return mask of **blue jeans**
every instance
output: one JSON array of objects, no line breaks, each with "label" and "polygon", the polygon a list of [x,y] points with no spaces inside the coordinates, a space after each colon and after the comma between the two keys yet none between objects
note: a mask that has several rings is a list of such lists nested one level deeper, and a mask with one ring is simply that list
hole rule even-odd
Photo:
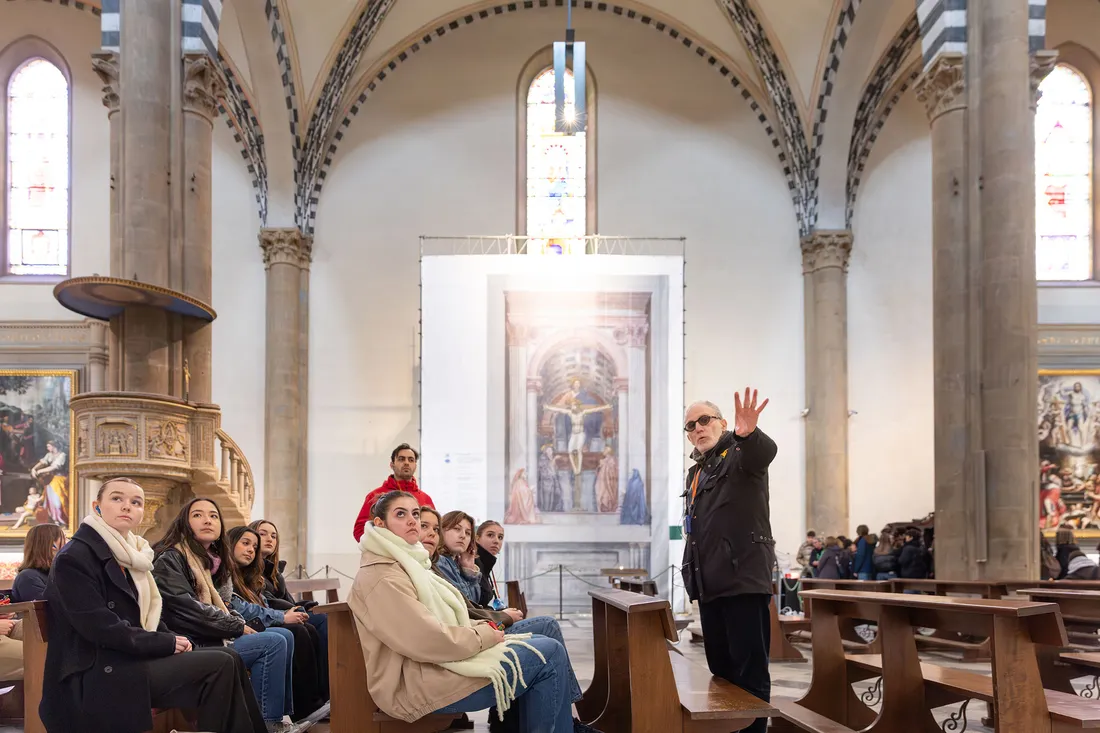
[{"label": "blue jeans", "polygon": [[858,572],[857,575],[857,579],[861,581],[868,581],[872,580],[872,573],[868,572]]},{"label": "blue jeans", "polygon": [[292,633],[281,627],[271,627],[262,632],[244,635],[232,641],[231,646],[235,649],[250,672],[252,686],[265,721],[281,721],[284,715],[292,714],[293,707],[291,674],[294,643]]},{"label": "blue jeans", "polygon": [[[544,637],[533,637],[523,642],[537,649],[545,658],[545,663],[530,650],[521,646],[512,647],[518,656],[525,685],[518,685],[514,705],[520,721],[520,729],[527,733],[573,733],[572,705],[569,699],[569,688],[567,668],[569,664],[564,646],[552,639]],[[442,713],[475,712],[495,705],[496,697],[493,685],[489,684],[458,702],[436,711]],[[515,683],[514,674],[509,666],[502,665],[509,681]]]},{"label": "blue jeans", "polygon": [[880,572],[876,573],[875,580],[882,581],[895,579],[897,576],[896,572],[891,571],[884,573]]},{"label": "blue jeans", "polygon": [[[540,616],[521,620],[515,623],[504,632],[507,634],[523,634],[528,633],[548,637],[558,642],[565,648],[565,644],[559,623],[551,617],[545,616]],[[569,684],[569,698],[571,703],[577,702],[583,695],[573,669],[566,649],[566,656]]]}]

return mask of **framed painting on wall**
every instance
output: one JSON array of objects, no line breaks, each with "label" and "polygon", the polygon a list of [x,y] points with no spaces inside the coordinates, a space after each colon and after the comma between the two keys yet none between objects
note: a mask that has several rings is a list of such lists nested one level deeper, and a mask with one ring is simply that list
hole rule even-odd
[{"label": "framed painting on wall", "polygon": [[0,538],[22,539],[31,526],[44,523],[64,526],[71,534],[80,518],[76,516],[77,490],[70,452],[74,439],[74,428],[71,418],[70,400],[77,390],[79,373],[74,369],[49,369],[13,368],[0,370]]},{"label": "framed painting on wall", "polygon": [[1039,444],[1039,475],[1040,527],[1048,535],[1061,526],[1072,526],[1079,537],[1100,537],[1100,370],[1070,370],[1041,370],[1039,376],[1037,415],[1037,433]]}]

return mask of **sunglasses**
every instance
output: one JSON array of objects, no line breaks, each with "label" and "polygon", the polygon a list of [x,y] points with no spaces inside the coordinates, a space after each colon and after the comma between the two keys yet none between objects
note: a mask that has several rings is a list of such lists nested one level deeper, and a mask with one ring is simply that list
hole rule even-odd
[{"label": "sunglasses", "polygon": [[706,427],[712,420],[720,420],[720,417],[712,415],[704,415],[694,420],[687,422],[684,427],[685,432],[692,432],[695,428],[697,424],[700,426]]}]

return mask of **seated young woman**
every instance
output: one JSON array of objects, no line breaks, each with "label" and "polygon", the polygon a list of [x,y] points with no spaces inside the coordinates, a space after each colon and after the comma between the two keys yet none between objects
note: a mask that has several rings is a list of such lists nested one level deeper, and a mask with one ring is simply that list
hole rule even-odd
[{"label": "seated young woman", "polygon": [[489,623],[471,620],[460,592],[431,571],[431,559],[420,542],[419,506],[414,496],[401,490],[387,493],[374,504],[360,544],[362,552],[360,567],[347,600],[354,616],[367,668],[369,693],[382,712],[411,723],[433,712],[473,712],[496,706],[503,713],[514,703],[523,730],[527,733],[567,733],[575,729],[567,686],[568,660],[561,643],[542,636],[509,636]]},{"label": "seated young woman", "polygon": [[476,564],[481,574],[480,588],[481,592],[479,602],[481,606],[491,607],[500,599],[499,591],[493,571],[499,554],[503,546],[504,534],[503,526],[494,520],[488,520],[480,524],[475,532],[476,550]]},{"label": "seated young woman", "polygon": [[[420,509],[420,542],[433,560],[432,571],[446,580],[434,560],[439,545],[441,516],[435,508],[422,505]],[[514,609],[508,609],[498,610],[484,607],[463,596],[471,619],[488,621],[502,628],[506,629],[522,618],[522,613]]]},{"label": "seated young woman", "polygon": [[56,554],[67,543],[64,531],[60,526],[53,524],[33,525],[28,531],[24,540],[23,559],[12,585],[11,596],[12,603],[20,603],[44,599],[51,566]]},{"label": "seated young woman", "polygon": [[247,673],[236,652],[227,648],[193,649],[190,640],[169,630],[162,618],[162,598],[151,574],[154,554],[148,543],[134,532],[144,516],[144,493],[140,485],[129,479],[110,479],[101,485],[91,513],[53,562],[46,594],[49,631],[40,715],[47,731],[54,733],[140,733],[152,729],[152,708],[184,708],[197,711],[197,729],[219,733],[264,733],[265,725],[248,682]]},{"label": "seated young woman", "polygon": [[248,524],[249,528],[255,530],[261,538],[261,554],[263,559],[264,597],[271,608],[278,610],[297,610],[304,611],[309,615],[308,623],[318,631],[322,644],[322,661],[327,671],[328,639],[327,614],[313,614],[309,609],[298,603],[288,591],[283,573],[286,562],[279,559],[279,536],[277,527],[269,520],[261,519]]},{"label": "seated young woman", "polygon": [[298,720],[306,718],[322,706],[328,699],[327,670],[321,665],[320,642],[318,631],[307,623],[309,614],[295,609],[280,611],[268,606],[262,592],[264,587],[263,566],[259,550],[261,539],[256,531],[248,527],[236,527],[228,531],[228,539],[233,565],[232,579],[233,591],[230,607],[248,621],[258,620],[265,627],[283,627],[294,636],[293,675],[294,718]]},{"label": "seated young woman", "polygon": [[220,646],[228,642],[239,654],[250,671],[251,683],[269,731],[284,731],[289,727],[282,719],[293,712],[292,679],[293,635],[285,629],[276,627],[259,632],[247,625],[242,617],[228,608],[227,603],[232,597],[231,560],[217,505],[211,499],[196,498],[184,506],[164,537],[157,544],[153,573],[163,599],[165,621],[171,629],[188,637],[197,646]]},{"label": "seated young woman", "polygon": [[[464,569],[473,563],[475,544],[468,529],[474,526],[473,518],[459,511],[449,512],[441,519],[442,540],[439,539],[439,532],[433,526],[439,516],[433,512],[425,513],[421,506],[421,542],[432,555],[433,567],[439,575],[454,584],[450,577],[441,571],[444,552],[449,552],[449,558],[459,557],[455,565]],[[548,615],[524,619],[522,612],[517,609],[507,608],[497,611],[485,607],[465,597],[470,606],[478,610],[479,615],[504,626],[507,634],[532,634],[549,637],[564,645],[564,638],[559,623]],[[581,699],[583,693],[570,663],[568,663],[569,702],[575,702]]]}]

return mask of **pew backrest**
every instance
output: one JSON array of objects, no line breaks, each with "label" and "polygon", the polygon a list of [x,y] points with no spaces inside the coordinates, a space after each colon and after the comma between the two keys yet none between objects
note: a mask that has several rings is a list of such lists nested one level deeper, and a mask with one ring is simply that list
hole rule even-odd
[{"label": "pew backrest", "polygon": [[338,592],[340,585],[339,578],[316,578],[312,579],[306,578],[299,579],[295,578],[286,578],[286,584],[288,592],[299,600],[309,601],[314,600],[314,592],[325,591],[325,603],[337,603],[338,599]]},{"label": "pew backrest", "polygon": [[508,607],[517,609],[522,612],[526,619],[528,612],[525,595],[522,591],[518,580],[506,581],[506,590]]}]

